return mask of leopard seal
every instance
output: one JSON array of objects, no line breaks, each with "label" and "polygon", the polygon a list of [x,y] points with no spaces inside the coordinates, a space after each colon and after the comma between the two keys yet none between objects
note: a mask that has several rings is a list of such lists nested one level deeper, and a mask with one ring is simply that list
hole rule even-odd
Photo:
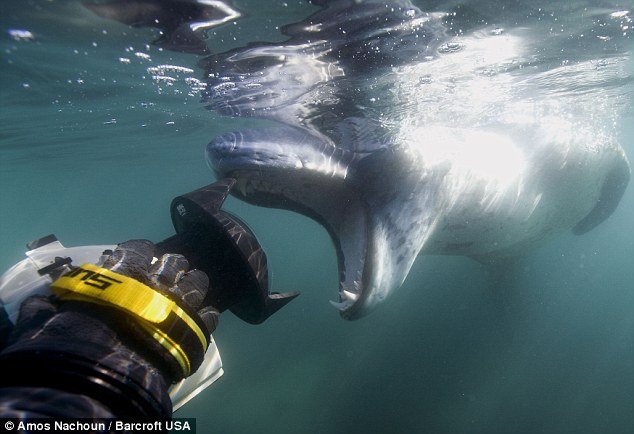
[{"label": "leopard seal", "polygon": [[[260,206],[293,210],[315,219],[327,229],[336,247],[340,272],[339,300],[333,303],[348,321],[363,317],[403,283],[418,254],[462,255],[484,262],[521,255],[555,235],[570,230],[580,235],[597,226],[614,211],[630,179],[630,166],[613,126],[625,102],[617,87],[630,78],[624,66],[625,50],[585,50],[573,62],[561,63],[559,40],[550,40],[545,32],[523,26],[501,28],[485,24],[463,25],[460,32],[451,32],[456,13],[424,12],[408,1],[315,1],[321,8],[305,20],[282,29],[289,39],[281,43],[255,43],[203,59],[201,63],[209,78],[204,100],[210,109],[227,116],[268,119],[274,126],[228,132],[214,139],[207,147],[207,162],[219,177],[237,178],[236,196]],[[618,28],[602,28],[617,40]],[[598,15],[609,21],[608,12],[594,11]]]}]

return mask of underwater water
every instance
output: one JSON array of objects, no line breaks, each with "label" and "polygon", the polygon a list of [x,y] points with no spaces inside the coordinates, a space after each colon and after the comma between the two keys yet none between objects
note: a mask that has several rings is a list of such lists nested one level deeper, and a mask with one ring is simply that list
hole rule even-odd
[{"label": "underwater water", "polygon": [[[223,359],[225,375],[176,414],[181,417],[197,417],[198,432],[213,433],[608,433],[628,433],[634,424],[634,199],[631,185],[613,215],[585,236],[560,235],[530,253],[510,272],[505,274],[463,257],[419,256],[403,286],[369,316],[353,322],[343,321],[327,301],[336,299],[338,281],[336,255],[326,231],[315,222],[292,212],[255,207],[232,198],[226,206],[249,224],[267,252],[273,291],[301,290],[301,296],[260,326],[249,325],[227,313],[214,334]],[[194,55],[175,53],[148,44],[158,36],[156,30],[133,28],[97,17],[77,1],[3,1],[0,10],[0,241],[0,266],[3,270],[22,259],[25,242],[53,232],[65,245],[108,244],[138,237],[159,241],[172,233],[168,207],[173,197],[214,181],[203,152],[208,141],[224,132],[249,126],[262,121],[222,117],[200,104],[201,71]],[[588,45],[562,44],[561,62],[602,57],[593,52],[605,23],[619,27],[620,61],[620,80],[591,83],[594,94],[620,98],[621,107],[615,120],[619,141],[631,159],[634,154],[632,27],[634,5],[630,1],[593,3],[590,8],[597,26]],[[240,19],[210,32],[208,43],[213,52],[225,51],[253,41],[282,42],[281,26],[303,19],[316,9],[302,1],[235,1],[237,9],[248,12]],[[560,32],[578,32],[582,18],[573,12],[586,2],[554,2],[559,13],[535,19],[519,14],[509,19],[524,29],[547,20]],[[461,2],[486,15],[512,2]],[[459,2],[415,2],[422,10],[451,11]],[[160,71],[161,64],[181,67]]]}]

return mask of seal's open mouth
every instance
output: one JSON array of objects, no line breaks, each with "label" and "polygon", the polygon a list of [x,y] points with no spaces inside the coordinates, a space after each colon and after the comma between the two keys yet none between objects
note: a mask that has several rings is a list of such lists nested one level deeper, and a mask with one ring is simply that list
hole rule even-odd
[{"label": "seal's open mouth", "polygon": [[351,320],[362,317],[403,282],[420,248],[419,236],[408,234],[412,226],[419,228],[423,223],[411,218],[403,218],[414,212],[413,201],[402,202],[398,194],[380,194],[376,179],[372,180],[362,177],[351,169],[353,159],[358,167],[372,170],[392,164],[382,158],[359,165],[358,156],[297,129],[280,127],[223,134],[209,144],[207,150],[209,164],[219,176],[238,179],[233,194],[246,201],[261,206],[288,209],[310,217],[325,227],[332,239],[338,256],[339,282],[338,300],[331,303],[340,311],[343,318]]}]

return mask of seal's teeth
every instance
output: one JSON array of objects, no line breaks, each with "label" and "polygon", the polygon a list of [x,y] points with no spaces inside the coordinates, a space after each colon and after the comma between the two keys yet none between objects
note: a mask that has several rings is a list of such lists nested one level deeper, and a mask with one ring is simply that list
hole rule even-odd
[{"label": "seal's teeth", "polygon": [[332,305],[337,309],[341,311],[344,311],[348,309],[352,304],[352,302],[351,301],[347,301],[341,302],[330,301],[331,305]]},{"label": "seal's teeth", "polygon": [[353,302],[357,300],[358,298],[358,294],[351,292],[347,290],[343,290],[341,294],[342,294],[342,298]]}]

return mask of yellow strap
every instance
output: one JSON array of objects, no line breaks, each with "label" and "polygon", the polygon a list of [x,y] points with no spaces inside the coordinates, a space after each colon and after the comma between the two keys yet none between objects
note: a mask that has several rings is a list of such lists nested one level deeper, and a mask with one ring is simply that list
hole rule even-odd
[{"label": "yellow strap", "polygon": [[165,320],[170,312],[175,307],[176,303],[153,289],[134,279],[91,264],[84,264],[56,280],[51,286],[52,291],[60,296],[68,292],[79,294],[100,300],[116,306],[153,323],[159,323]]},{"label": "yellow strap", "polygon": [[180,366],[184,377],[188,377],[191,372],[191,365],[188,357],[186,353],[182,348],[182,347],[172,340],[168,335],[158,328],[151,325],[151,324],[140,322],[141,326],[149,333],[150,333],[155,340],[167,350]]},{"label": "yellow strap", "polygon": [[195,333],[203,348],[203,353],[207,348],[207,339],[204,333],[193,319],[181,308],[175,304],[173,311],[180,319],[186,323],[191,330]]},{"label": "yellow strap", "polygon": [[122,309],[139,318],[138,323],[175,358],[181,367],[186,378],[189,374],[191,368],[189,359],[182,347],[169,336],[166,330],[162,330],[158,324],[166,320],[171,311],[179,317],[197,337],[202,347],[204,353],[207,348],[207,340],[204,333],[193,319],[180,307],[176,303],[152,288],[132,278],[92,264],[84,264],[53,282],[51,286],[52,291],[63,299],[72,299],[108,305]]}]

